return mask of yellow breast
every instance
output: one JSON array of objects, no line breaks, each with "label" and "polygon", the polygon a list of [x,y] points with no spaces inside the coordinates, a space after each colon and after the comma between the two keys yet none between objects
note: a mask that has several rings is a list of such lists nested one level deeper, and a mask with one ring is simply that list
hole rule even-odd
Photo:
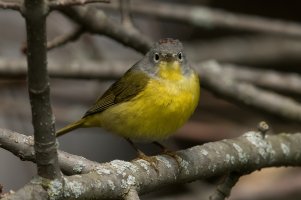
[{"label": "yellow breast", "polygon": [[161,76],[171,77],[170,79],[161,77],[157,78],[152,78],[148,83],[144,90],[131,100],[111,107],[96,116],[101,123],[102,127],[121,136],[131,138],[131,139],[152,141],[166,138],[173,133],[186,122],[194,111],[198,103],[200,91],[198,75],[194,73],[186,76],[180,75],[176,72],[171,72],[173,76],[168,76],[167,72],[162,71]]}]

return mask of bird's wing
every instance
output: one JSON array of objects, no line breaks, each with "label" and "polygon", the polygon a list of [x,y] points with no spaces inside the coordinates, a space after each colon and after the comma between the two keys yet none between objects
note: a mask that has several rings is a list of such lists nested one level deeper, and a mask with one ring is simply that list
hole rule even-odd
[{"label": "bird's wing", "polygon": [[93,114],[102,112],[112,106],[120,103],[128,101],[133,98],[143,90],[147,84],[149,80],[149,78],[144,72],[135,70],[129,70],[106,91],[84,115],[83,118]]}]

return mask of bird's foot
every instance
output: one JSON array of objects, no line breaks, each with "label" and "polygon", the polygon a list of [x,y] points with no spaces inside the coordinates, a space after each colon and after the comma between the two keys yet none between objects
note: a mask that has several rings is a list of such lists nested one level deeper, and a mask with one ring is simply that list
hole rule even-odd
[{"label": "bird's foot", "polygon": [[141,159],[147,161],[156,171],[157,172],[159,171],[157,167],[158,163],[158,161],[155,157],[149,156],[148,156],[141,151],[139,149],[137,152],[138,155],[136,159],[133,160],[137,160]]},{"label": "bird's foot", "polygon": [[181,165],[180,161],[181,163],[182,158],[176,154],[176,152],[170,150],[165,147],[165,146],[158,142],[153,142],[153,144],[154,144],[161,148],[162,152],[161,150],[161,155],[167,155],[175,159],[179,167],[181,166]]}]

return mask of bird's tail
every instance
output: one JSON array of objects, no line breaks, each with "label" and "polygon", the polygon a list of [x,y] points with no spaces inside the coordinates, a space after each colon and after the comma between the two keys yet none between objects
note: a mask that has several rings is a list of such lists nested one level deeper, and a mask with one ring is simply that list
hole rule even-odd
[{"label": "bird's tail", "polygon": [[70,124],[56,132],[56,137],[58,137],[75,129],[82,127],[85,121],[84,117],[83,119],[80,120]]}]

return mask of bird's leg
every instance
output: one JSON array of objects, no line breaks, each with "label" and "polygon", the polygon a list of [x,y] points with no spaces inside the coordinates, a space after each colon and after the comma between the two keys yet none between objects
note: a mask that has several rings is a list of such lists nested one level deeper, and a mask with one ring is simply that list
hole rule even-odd
[{"label": "bird's leg", "polygon": [[151,165],[152,166],[153,166],[156,171],[158,171],[157,166],[158,160],[156,158],[149,156],[148,156],[139,149],[129,138],[125,138],[134,149],[136,150],[137,154],[137,158],[134,160],[141,159],[142,159],[150,163]]}]

